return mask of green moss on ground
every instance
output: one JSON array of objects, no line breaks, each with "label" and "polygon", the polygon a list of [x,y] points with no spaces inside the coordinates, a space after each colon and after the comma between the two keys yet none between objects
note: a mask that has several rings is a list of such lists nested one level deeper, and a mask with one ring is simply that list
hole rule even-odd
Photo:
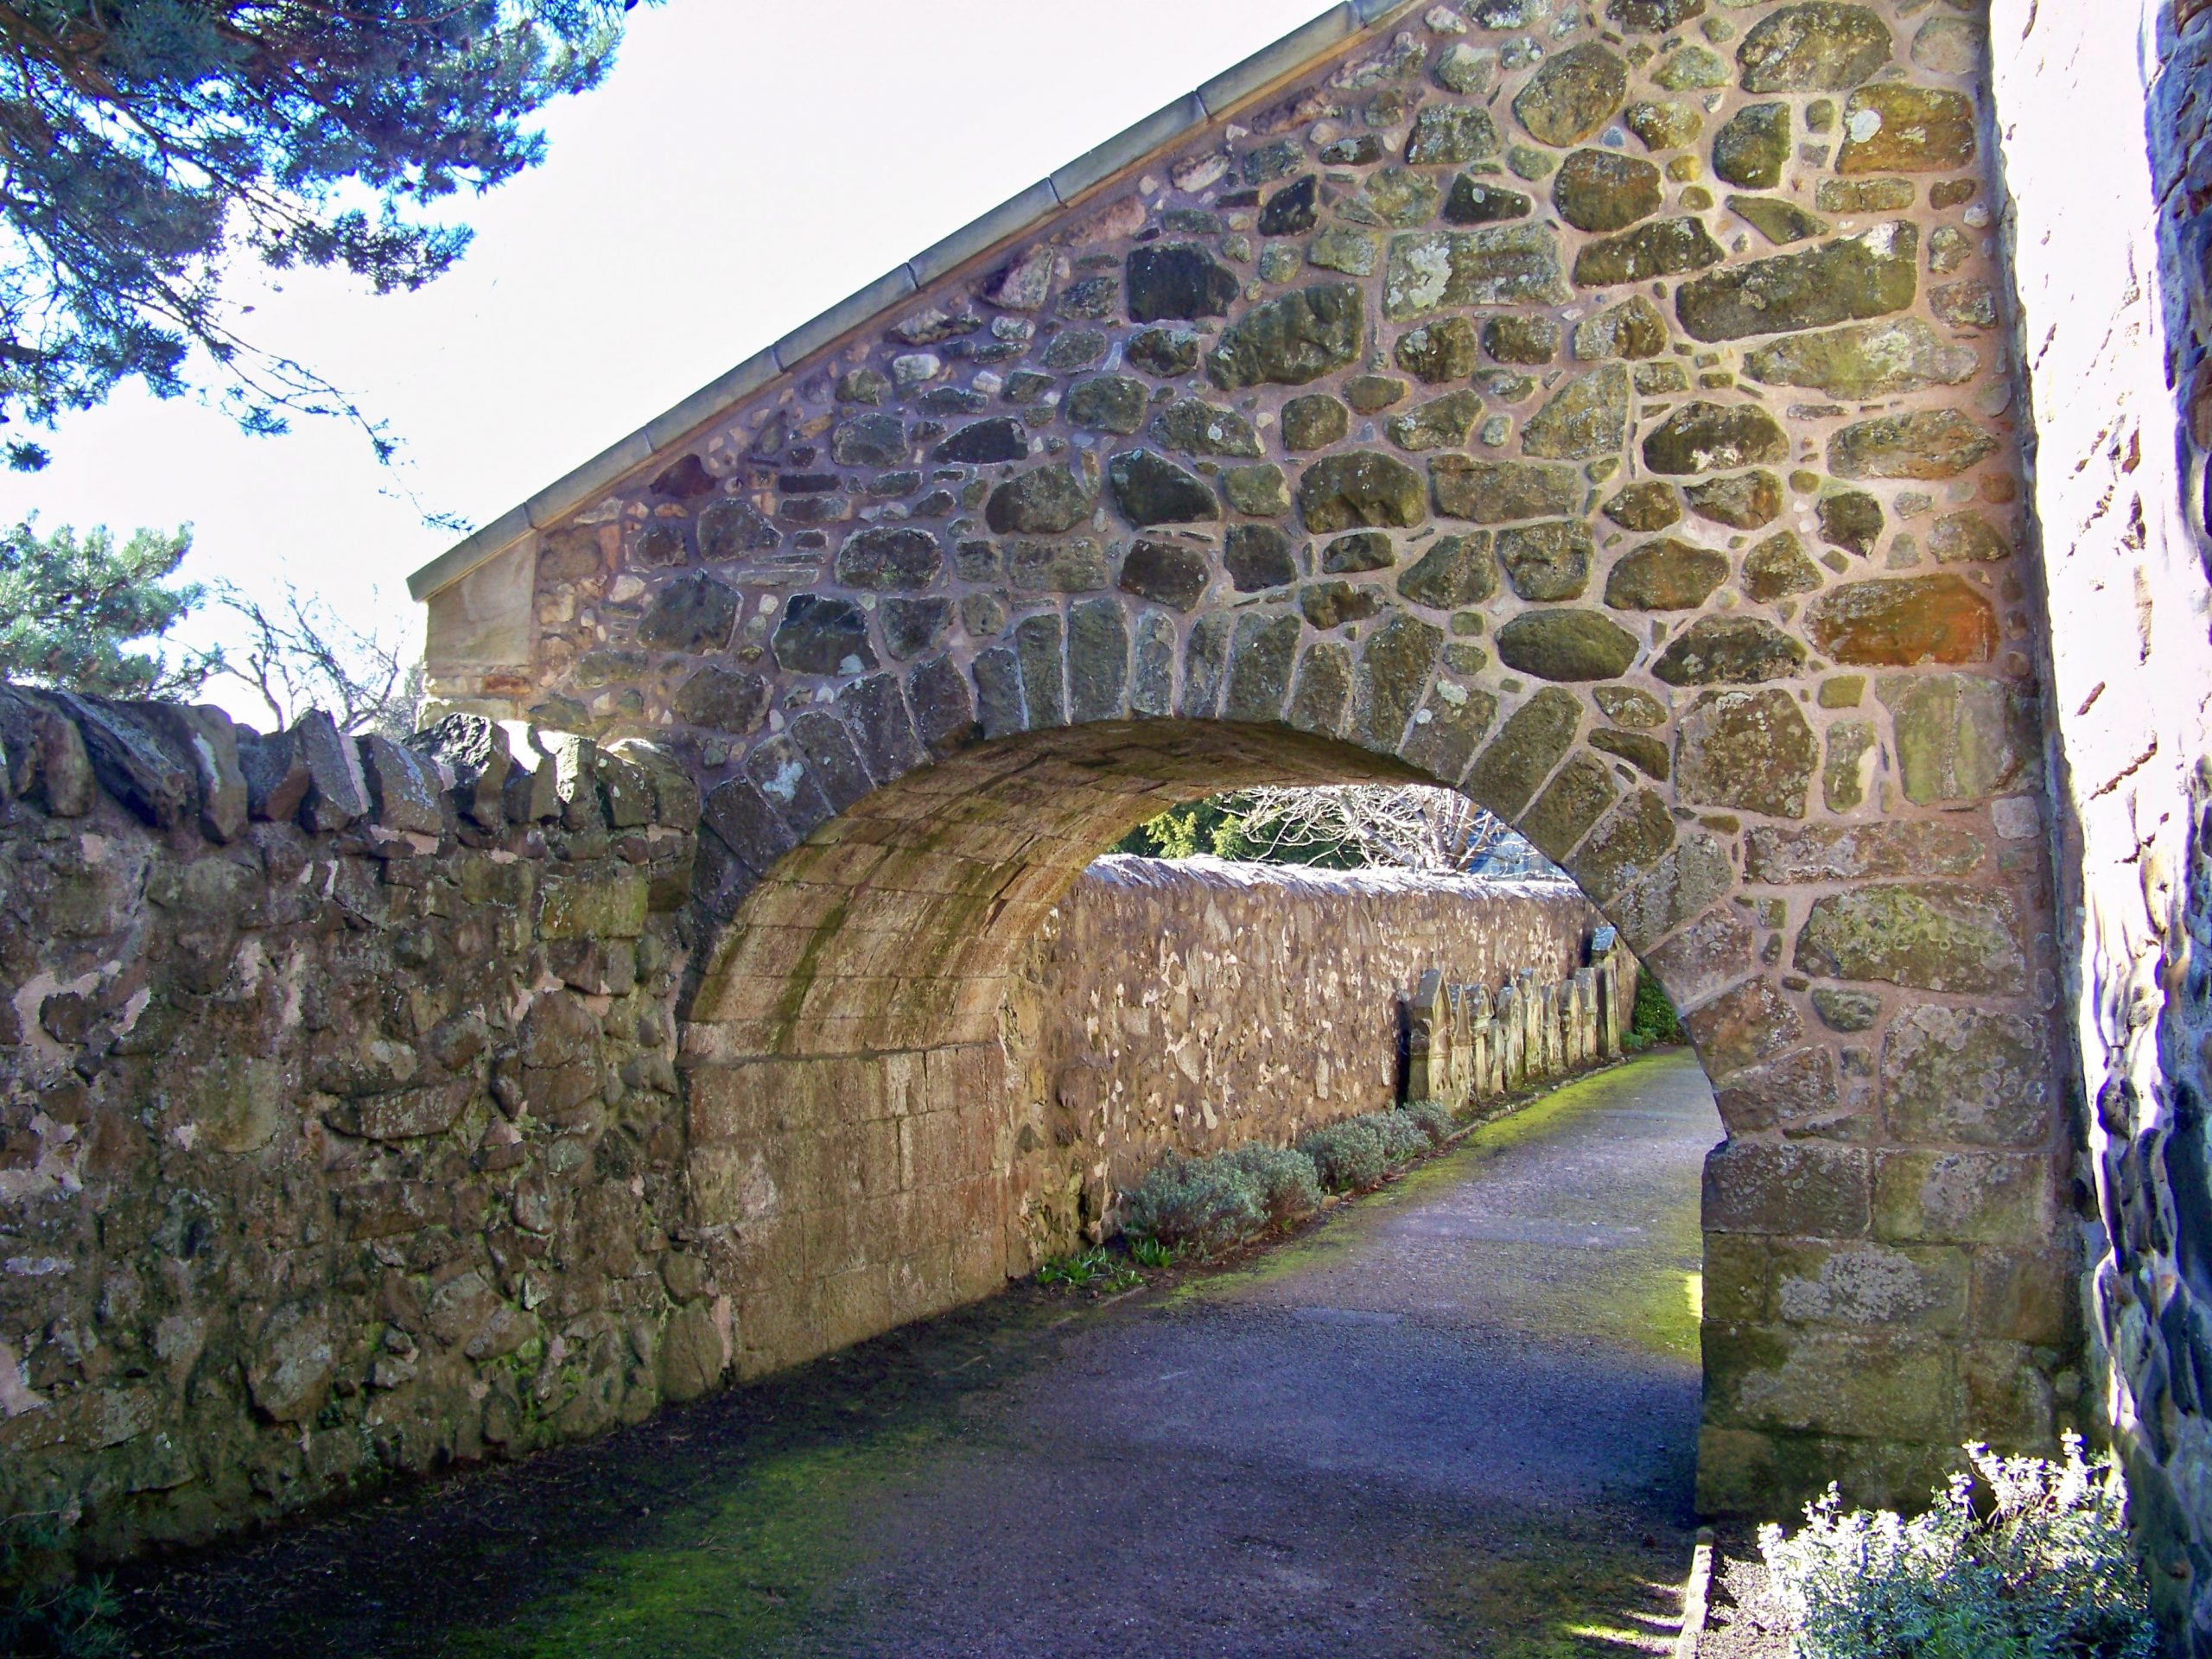
[{"label": "green moss on ground", "polygon": [[655,1659],[731,1659],[731,1656],[797,1650],[806,1630],[835,1600],[839,1580],[861,1557],[856,1529],[875,1493],[938,1449],[948,1435],[945,1424],[925,1422],[855,1431],[851,1441],[792,1449],[765,1457],[715,1503],[652,1518],[648,1537],[632,1546],[605,1548],[592,1558],[580,1581],[541,1600],[495,1630],[455,1630],[448,1650],[471,1659],[573,1659],[617,1653]]}]

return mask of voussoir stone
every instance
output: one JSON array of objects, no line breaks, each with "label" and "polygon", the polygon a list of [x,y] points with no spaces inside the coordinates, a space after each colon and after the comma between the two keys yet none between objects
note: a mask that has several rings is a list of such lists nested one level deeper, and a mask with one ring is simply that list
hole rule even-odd
[{"label": "voussoir stone", "polygon": [[1551,681],[1578,682],[1614,678],[1625,672],[1635,659],[1638,647],[1636,637],[1599,613],[1573,607],[1526,611],[1501,627],[1495,637],[1499,658],[1511,668]]},{"label": "voussoir stone", "polygon": [[1761,334],[1787,333],[1881,316],[1909,308],[1916,291],[1917,228],[1909,221],[1894,221],[1799,252],[1777,255],[1711,273],[1683,283],[1676,293],[1676,310],[1684,329],[1699,340],[1720,341]]},{"label": "voussoir stone", "polygon": [[1331,283],[1299,289],[1255,306],[1225,332],[1205,359],[1208,378],[1224,391],[1265,384],[1305,385],[1356,359],[1365,339],[1363,290],[1349,283]]},{"label": "voussoir stone", "polygon": [[1470,771],[1464,786],[1478,804],[1507,820],[1516,818],[1527,806],[1540,785],[1571,747],[1581,718],[1581,705],[1575,695],[1554,685],[1540,690],[1507,720]]},{"label": "voussoir stone", "polygon": [[1301,516],[1308,530],[1319,534],[1361,527],[1408,527],[1421,523],[1426,515],[1426,494],[1420,474],[1404,462],[1385,454],[1370,451],[1326,455],[1308,466],[1300,478],[1296,493]]}]

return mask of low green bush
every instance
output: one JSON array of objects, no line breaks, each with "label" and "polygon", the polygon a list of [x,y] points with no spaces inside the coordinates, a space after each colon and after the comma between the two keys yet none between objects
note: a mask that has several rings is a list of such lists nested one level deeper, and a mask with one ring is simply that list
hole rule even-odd
[{"label": "low green bush", "polygon": [[107,1576],[77,1577],[67,1567],[67,1533],[47,1516],[16,1516],[0,1522],[0,1654],[22,1656],[55,1656],[57,1659],[104,1659],[128,1652],[128,1644],[116,1620],[121,1607]]},{"label": "low green bush", "polygon": [[1268,1217],[1261,1186],[1245,1168],[1223,1158],[1190,1159],[1171,1154],[1123,1197],[1122,1224],[1125,1231],[1203,1250],[1223,1248],[1256,1232]]},{"label": "low green bush", "polygon": [[1444,1103],[1433,1099],[1408,1101],[1400,1110],[1416,1125],[1433,1145],[1440,1147],[1459,1127],[1454,1114]]},{"label": "low green bush", "polygon": [[1243,1171],[1255,1185],[1268,1220],[1277,1227],[1289,1226],[1312,1214],[1320,1205],[1322,1192],[1313,1160],[1293,1149],[1255,1143],[1224,1155],[1226,1160]]},{"label": "low green bush", "polygon": [[2063,1461],[1998,1457],[1979,1445],[1966,1447],[1973,1471],[1955,1474],[1927,1514],[1908,1520],[1889,1511],[1842,1510],[1835,1487],[1807,1510],[1808,1525],[1793,1536],[1768,1525],[1758,1540],[1773,1583],[1792,1624],[1792,1659],[2149,1659],[2157,1649],[2142,1570],[2128,1545],[2121,1486],[2108,1456],[2085,1464],[2079,1439],[2069,1435]]},{"label": "low green bush", "polygon": [[1624,1046],[1632,1052],[1657,1046],[1681,1044],[1688,1040],[1674,1007],[1656,978],[1647,972],[1640,975]]},{"label": "low green bush", "polygon": [[1309,1132],[1297,1142],[1297,1149],[1314,1162],[1322,1187],[1334,1192],[1363,1190],[1380,1182],[1392,1160],[1381,1127],[1376,1121],[1382,1114],[1370,1114],[1351,1118]]},{"label": "low green bush", "polygon": [[1382,1140],[1387,1161],[1394,1166],[1422,1155],[1432,1149],[1433,1139],[1415,1119],[1402,1109],[1370,1115]]}]

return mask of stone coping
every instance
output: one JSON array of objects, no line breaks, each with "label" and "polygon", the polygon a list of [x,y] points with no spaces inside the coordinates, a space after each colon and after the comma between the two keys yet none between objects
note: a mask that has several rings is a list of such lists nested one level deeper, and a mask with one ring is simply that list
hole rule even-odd
[{"label": "stone coping", "polygon": [[408,592],[418,603],[448,588],[531,533],[574,510],[747,397],[793,373],[817,355],[894,310],[931,283],[994,252],[1172,148],[1267,95],[1363,31],[1382,31],[1427,0],[1345,0],[1187,94],[1138,122],[802,325],[411,573]]}]

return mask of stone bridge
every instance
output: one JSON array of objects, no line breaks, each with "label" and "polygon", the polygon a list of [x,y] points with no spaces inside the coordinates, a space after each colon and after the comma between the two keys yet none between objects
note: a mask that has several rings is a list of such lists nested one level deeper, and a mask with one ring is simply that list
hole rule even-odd
[{"label": "stone bridge", "polygon": [[[1839,1476],[1862,1496],[1914,1496],[1969,1433],[2031,1446],[2095,1415],[2083,1384],[2072,1053],[2062,1011],[2042,580],[2031,535],[1986,31],[1977,14],[1919,4],[1611,0],[1602,16],[1533,0],[1341,8],[1062,171],[726,377],[421,572],[435,705],[601,735],[648,734],[684,759],[705,798],[683,1039],[702,1217],[734,1218],[777,1115],[914,1091],[953,1103],[997,1090],[1013,965],[1075,874],[1129,826],[1169,804],[1250,784],[1428,781],[1455,788],[1514,824],[1573,874],[1685,1012],[1730,1133],[1707,1167],[1703,1501],[1716,1510],[1763,1506]],[[930,1246],[963,1262],[984,1235],[952,1217]]]}]

